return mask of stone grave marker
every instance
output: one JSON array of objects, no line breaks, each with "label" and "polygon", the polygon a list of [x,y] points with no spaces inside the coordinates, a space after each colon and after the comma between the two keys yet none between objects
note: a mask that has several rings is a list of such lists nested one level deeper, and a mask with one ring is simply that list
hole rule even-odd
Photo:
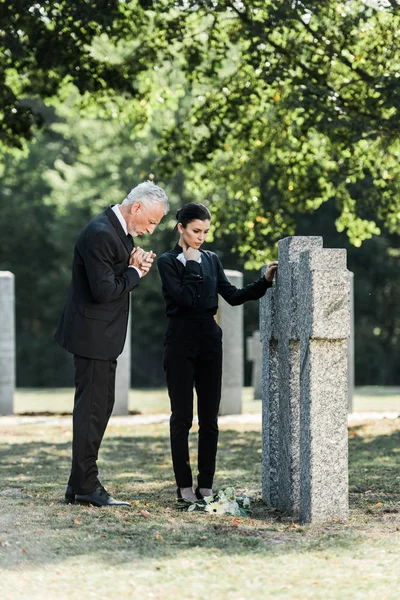
[{"label": "stone grave marker", "polygon": [[348,399],[348,340],[350,333],[350,274],[346,267],[346,251],[341,249],[324,249],[321,237],[297,237],[281,239],[278,244],[279,268],[275,283],[260,302],[260,326],[263,360],[262,375],[263,425],[263,499],[267,505],[278,508],[305,522],[318,522],[338,519],[345,520],[348,514],[348,478],[347,421]]}]

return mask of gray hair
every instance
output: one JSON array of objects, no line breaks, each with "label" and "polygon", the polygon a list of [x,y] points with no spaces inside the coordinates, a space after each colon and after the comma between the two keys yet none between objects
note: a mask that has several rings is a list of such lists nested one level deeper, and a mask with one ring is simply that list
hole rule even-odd
[{"label": "gray hair", "polygon": [[123,201],[121,205],[129,205],[135,202],[139,202],[148,208],[155,203],[163,203],[164,215],[167,214],[170,208],[168,198],[165,192],[162,188],[157,186],[152,181],[148,181],[138,185],[132,189]]}]

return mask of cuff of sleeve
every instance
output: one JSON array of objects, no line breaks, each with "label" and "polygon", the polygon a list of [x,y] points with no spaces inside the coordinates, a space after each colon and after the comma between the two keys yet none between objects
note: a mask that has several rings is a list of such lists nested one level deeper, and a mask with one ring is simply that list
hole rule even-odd
[{"label": "cuff of sleeve", "polygon": [[262,285],[267,289],[273,286],[273,281],[267,281],[265,277],[266,276],[261,276],[258,281],[258,284],[261,285]]},{"label": "cuff of sleeve", "polygon": [[188,260],[186,263],[186,269],[194,273],[199,274],[200,274],[201,268],[201,264],[194,260]]},{"label": "cuff of sleeve", "polygon": [[142,274],[139,268],[135,266],[131,265],[129,265],[128,268],[132,268],[136,270],[139,276],[140,279],[142,276]]}]

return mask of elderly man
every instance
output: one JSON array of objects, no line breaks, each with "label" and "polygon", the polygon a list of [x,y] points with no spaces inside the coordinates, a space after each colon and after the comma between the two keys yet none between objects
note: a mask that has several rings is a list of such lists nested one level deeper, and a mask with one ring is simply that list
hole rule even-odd
[{"label": "elderly man", "polygon": [[96,506],[130,506],[127,502],[117,501],[110,496],[98,479],[97,458],[101,442],[114,405],[115,379],[117,360],[123,349],[126,337],[129,309],[129,295],[152,266],[154,254],[133,246],[133,237],[151,233],[169,209],[168,199],[163,189],[150,182],[145,182],[132,189],[121,205],[111,206],[91,220],[80,234],[76,242],[72,267],[72,282],[69,289],[64,310],[55,338],[57,342],[74,356],[76,386],[73,416],[72,468],[65,496],[66,503],[74,502]]}]

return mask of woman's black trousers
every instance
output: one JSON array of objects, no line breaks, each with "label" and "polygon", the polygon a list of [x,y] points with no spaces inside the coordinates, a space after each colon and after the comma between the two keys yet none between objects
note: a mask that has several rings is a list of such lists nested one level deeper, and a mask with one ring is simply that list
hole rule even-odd
[{"label": "woman's black trousers", "polygon": [[172,457],[177,487],[189,487],[193,484],[189,453],[188,440],[193,418],[193,388],[197,390],[199,429],[198,440],[198,486],[204,488],[212,488],[215,469],[218,438],[218,414],[221,392],[222,356],[222,331],[211,315],[204,318],[185,319],[170,317],[165,340],[164,366],[171,405],[170,434]]}]

